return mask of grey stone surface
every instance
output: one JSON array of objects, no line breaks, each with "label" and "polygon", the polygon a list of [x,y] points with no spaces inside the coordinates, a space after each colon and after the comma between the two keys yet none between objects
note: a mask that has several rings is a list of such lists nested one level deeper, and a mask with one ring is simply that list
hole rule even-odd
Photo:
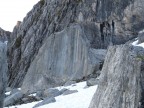
[{"label": "grey stone surface", "polygon": [[93,78],[90,79],[86,81],[87,86],[92,86],[100,84],[99,83],[99,79]]},{"label": "grey stone surface", "polygon": [[72,94],[78,92],[77,90],[66,90],[63,94],[63,95],[67,95]]},{"label": "grey stone surface", "polygon": [[21,91],[19,91],[5,98],[4,103],[5,108],[7,106],[8,106],[16,104],[15,102],[21,101],[19,100],[22,99],[24,95]]},{"label": "grey stone surface", "polygon": [[63,85],[65,86],[69,86],[76,83],[76,81],[68,81]]},{"label": "grey stone surface", "polygon": [[138,38],[138,42],[139,44],[144,42],[144,31],[143,33],[139,33]]},{"label": "grey stone surface", "polygon": [[61,94],[62,94],[69,89],[64,88],[60,90]]},{"label": "grey stone surface", "polygon": [[11,92],[12,90],[12,88],[11,87],[7,87],[6,90],[6,92]]},{"label": "grey stone surface", "polygon": [[[80,80],[94,73],[98,70],[99,70],[100,62],[104,60],[104,56],[105,54],[102,54],[103,59],[102,60],[98,58],[94,57],[92,58],[93,55],[95,55],[96,51],[99,52],[99,50],[97,51],[98,50],[91,51],[90,49],[91,45],[91,41],[97,41],[97,45],[100,44],[99,36],[98,36],[94,33],[96,33],[93,29],[97,30],[97,25],[96,27],[94,23],[87,23],[83,24],[75,24],[67,28],[60,32],[54,34],[48,37],[40,49],[36,57],[31,64],[26,75],[22,86],[22,90],[26,92],[27,91],[36,91],[40,89],[43,89],[61,85],[70,80],[71,80],[75,81]],[[105,49],[104,51],[100,51],[103,52],[105,53]],[[90,56],[92,60],[91,62]]]},{"label": "grey stone surface", "polygon": [[[111,42],[111,41],[115,44],[119,44],[124,43],[128,40],[137,36],[133,35],[135,30],[140,30],[143,26],[138,25],[142,23],[143,15],[143,2],[141,4],[140,0],[135,0],[136,3],[131,0],[122,0],[122,3],[120,0],[114,1],[116,0],[88,0],[90,1],[84,0],[46,0],[42,0],[37,3],[33,8],[27,15],[21,23],[19,21],[11,35],[11,41],[9,44],[8,52],[9,60],[9,86],[14,87],[21,86],[30,67],[34,59],[36,59],[37,54],[45,42],[44,41],[49,37],[56,37],[51,35],[61,31],[62,31],[76,23],[87,23],[91,26],[81,26],[86,29],[82,34],[89,36],[88,39],[90,42],[90,48],[106,48]],[[109,27],[102,27],[103,29],[102,31],[99,26],[108,21],[110,25]],[[132,17],[134,19],[134,26],[138,28],[130,28],[133,21],[131,21]],[[134,11],[131,12],[131,5],[135,4]],[[89,23],[93,23],[97,25],[97,29],[93,24],[90,25]],[[137,19],[140,15],[140,20],[135,20],[135,15]],[[115,27],[112,23],[112,19],[115,23]],[[142,4],[142,9],[138,6]],[[98,5],[101,1],[102,5]],[[102,34],[104,34],[104,42],[103,38]],[[128,12],[131,14],[126,14]],[[113,40],[112,37],[110,37],[113,36]]]},{"label": "grey stone surface", "polygon": [[55,98],[53,97],[49,98],[46,98],[41,102],[35,105],[33,108],[36,108],[47,104],[56,102]]},{"label": "grey stone surface", "polygon": [[96,93],[95,93],[90,105],[89,108],[142,108],[141,103],[142,100],[141,99],[143,91],[142,92],[142,87],[143,83],[141,83],[143,73],[141,73],[141,59],[139,59],[139,58],[136,51],[133,49],[136,49],[132,46],[128,45],[120,45],[122,46],[117,46],[109,47],[109,48],[104,64],[100,77],[100,82],[97,90]]},{"label": "grey stone surface", "polygon": [[42,93],[42,97],[46,97],[45,98],[47,97],[52,98],[50,97],[55,97],[61,95],[61,93],[58,89],[50,88],[48,89],[47,89]]},{"label": "grey stone surface", "polygon": [[0,41],[5,42],[6,41],[10,41],[10,38],[11,32],[3,30],[0,26]]},{"label": "grey stone surface", "polygon": [[7,59],[6,53],[7,49],[6,44],[5,44],[1,42],[0,43],[0,108],[3,108],[3,103],[5,96],[5,91],[7,84],[7,72],[8,68]]},{"label": "grey stone surface", "polygon": [[19,91],[16,87],[15,89],[12,89],[10,94],[14,94],[20,91],[20,89]]}]

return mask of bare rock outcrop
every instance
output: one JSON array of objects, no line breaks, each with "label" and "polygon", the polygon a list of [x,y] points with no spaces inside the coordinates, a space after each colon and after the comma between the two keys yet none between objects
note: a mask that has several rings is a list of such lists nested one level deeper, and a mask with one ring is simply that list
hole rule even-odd
[{"label": "bare rock outcrop", "polygon": [[[64,30],[60,32],[54,34],[48,37],[40,49],[37,55],[31,64],[26,75],[23,83],[22,88],[25,91],[35,91],[39,89],[43,89],[52,87],[64,84],[65,83],[70,80],[73,81],[81,80],[86,77],[90,75],[95,73],[96,75],[96,71],[98,71],[100,67],[100,63],[103,62],[106,54],[106,50],[104,50],[100,52],[100,50],[92,50],[91,47],[91,42],[94,41],[99,45],[100,43],[100,39],[98,33],[97,31],[96,33],[97,27],[92,23],[88,23],[84,24],[75,24]],[[97,54],[97,57],[95,57],[95,54]],[[99,51],[99,56],[98,54]]]},{"label": "bare rock outcrop", "polygon": [[5,91],[7,84],[7,73],[8,67],[7,61],[6,50],[7,52],[6,48],[7,50],[6,45],[7,44],[0,42],[0,108],[3,108],[3,103],[5,96]]},{"label": "bare rock outcrop", "polygon": [[142,103],[143,93],[143,84],[144,86],[142,75],[143,77],[143,73],[141,70],[141,59],[140,57],[142,53],[138,52],[138,48],[134,48],[133,46],[127,45],[120,45],[122,46],[117,46],[109,47],[109,48],[100,77],[99,85],[97,90],[96,93],[95,93],[90,105],[89,108],[144,108],[142,107],[143,101]]},{"label": "bare rock outcrop", "polygon": [[3,42],[11,40],[10,39],[11,32],[3,30],[4,29],[0,28],[0,41]]},{"label": "bare rock outcrop", "polygon": [[[121,44],[137,36],[137,32],[143,28],[138,25],[143,24],[143,8],[141,0],[126,0],[128,1],[122,0],[81,0],[40,0],[27,15],[22,22],[17,25],[11,35],[11,40],[12,40],[9,44],[8,52],[9,62],[9,86],[14,87],[21,86],[24,80],[27,80],[26,76],[32,68],[39,56],[42,61],[40,54],[41,49],[45,46],[48,39],[52,39],[58,35],[63,32],[70,28],[76,24],[80,24],[85,30],[82,29],[83,35],[88,37],[90,49],[94,49],[105,48],[110,44]],[[48,78],[47,76],[55,75],[58,71],[53,70],[48,62],[42,73],[46,70],[50,75],[46,74],[46,79]],[[62,69],[60,71],[64,70],[64,71],[58,74],[58,75],[66,72],[62,67],[63,62],[59,67],[56,63],[56,57],[50,60],[52,66],[58,69]],[[57,49],[55,46],[53,51],[57,50],[62,53],[64,53],[62,50],[66,48],[67,42],[64,46],[61,42],[63,42],[63,38],[56,41],[56,45],[63,45],[64,48]],[[78,76],[82,77],[88,75],[93,72],[88,71],[88,74],[84,70],[85,75],[81,74],[85,67],[81,67],[82,71],[78,71],[74,72],[79,75]],[[75,34],[69,31],[69,37],[76,37],[73,41],[77,41],[78,37],[77,33]],[[74,51],[74,56],[78,53],[82,53],[81,49],[79,52]],[[85,44],[87,44],[87,39],[83,38],[85,39]],[[73,52],[73,48],[69,48],[72,50],[69,52]],[[60,53],[57,54],[53,53],[55,55],[59,56]],[[69,55],[66,55],[65,59],[67,59]],[[66,64],[71,65],[71,61]],[[88,47],[83,46],[83,49]],[[87,49],[84,49],[83,50],[87,52]],[[87,61],[87,56],[86,59],[82,61]],[[89,24],[87,26],[82,24]],[[47,57],[50,58],[51,54]],[[81,57],[82,54],[78,54]],[[45,74],[41,75],[45,77]],[[129,14],[125,13],[129,12]],[[49,68],[51,71],[50,73]]]}]

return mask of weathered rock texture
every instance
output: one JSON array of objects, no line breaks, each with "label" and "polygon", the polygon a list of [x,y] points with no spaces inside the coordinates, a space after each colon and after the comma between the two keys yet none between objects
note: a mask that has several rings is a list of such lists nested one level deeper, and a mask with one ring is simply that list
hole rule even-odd
[{"label": "weathered rock texture", "polygon": [[0,108],[3,108],[3,103],[5,96],[5,90],[7,83],[7,71],[8,67],[6,53],[7,49],[6,51],[7,47],[6,49],[6,44],[0,42]]},{"label": "weathered rock texture", "polygon": [[0,41],[4,42],[10,40],[10,36],[11,32],[3,30],[4,29],[0,28]]},{"label": "weathered rock texture", "polygon": [[126,45],[123,45],[119,46],[109,47],[109,48],[104,64],[101,75],[100,76],[100,80],[98,88],[93,98],[89,107],[90,108],[143,108],[141,103],[143,95],[141,94],[143,93],[142,86],[143,84],[142,79],[144,78],[140,77],[144,74],[141,71],[141,59],[136,51],[133,46]]},{"label": "weathered rock texture", "polygon": [[[36,57],[31,64],[29,68],[26,76],[23,83],[22,88],[24,90],[31,90],[33,91],[39,89],[43,89],[47,88],[64,84],[66,81],[71,80],[76,80],[74,81],[80,80],[89,75],[94,74],[95,71],[99,70],[100,64],[100,62],[104,61],[104,59],[106,52],[105,50],[101,51],[102,54],[99,57],[97,54],[97,58],[96,59],[95,54],[101,53],[99,50],[92,50],[91,47],[91,42],[94,41],[99,45],[100,43],[100,39],[99,37],[93,29],[97,30],[96,26],[93,24],[86,23],[88,24],[84,24],[78,25],[80,24],[73,25],[66,29],[60,32],[54,34],[47,38],[42,46],[39,51]],[[102,55],[101,59],[100,57]]]},{"label": "weathered rock texture", "polygon": [[[89,49],[106,48],[110,43],[116,44],[120,44],[124,43],[130,39],[136,37],[138,32],[142,27],[136,25],[142,24],[143,20],[143,8],[140,0],[134,0],[136,1],[128,0],[91,0],[41,0],[34,7],[27,15],[24,19],[22,23],[18,23],[11,35],[11,41],[9,45],[8,53],[9,59],[9,86],[14,87],[21,86],[24,78],[26,82],[37,77],[41,82],[49,82],[47,86],[51,83],[57,84],[58,80],[64,78],[60,83],[64,81],[70,77],[82,78],[84,76],[88,75],[94,71],[91,68],[91,60],[88,65],[88,56],[87,52],[91,51]],[[31,69],[35,66],[39,66],[37,65],[40,64],[38,71],[33,72],[38,68]],[[32,78],[29,78],[24,76],[27,74],[33,76],[28,76]],[[73,76],[72,75],[68,76],[70,72],[74,72]],[[34,81],[29,81],[35,86]],[[82,27],[73,26],[78,24]],[[67,70],[69,65],[71,69]],[[45,62],[41,61],[45,58]],[[66,53],[67,48],[69,52]],[[138,28],[131,28],[131,27],[137,27]],[[71,46],[68,42],[71,42]],[[77,42],[81,43],[73,44]],[[74,54],[70,54],[71,51]],[[47,53],[49,55],[43,55]],[[73,55],[74,59],[71,59]],[[35,73],[36,77],[33,77]],[[48,79],[52,76],[52,79]],[[132,17],[134,20],[131,21]],[[132,25],[134,21],[134,26]],[[59,68],[59,73],[57,72]],[[47,52],[53,53],[51,54]],[[60,36],[61,38],[57,37]],[[75,49],[78,48],[79,50]],[[42,72],[43,74],[39,73]],[[129,12],[129,14],[126,13]],[[78,64],[78,66],[75,65]],[[26,83],[23,84],[26,85]]]}]

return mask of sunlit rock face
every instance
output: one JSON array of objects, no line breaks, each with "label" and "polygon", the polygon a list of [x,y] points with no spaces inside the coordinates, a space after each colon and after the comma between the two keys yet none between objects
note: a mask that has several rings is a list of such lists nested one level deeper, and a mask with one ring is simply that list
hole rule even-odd
[{"label": "sunlit rock face", "polygon": [[[35,77],[33,81],[30,81],[34,78],[28,78],[28,75],[34,76],[35,72],[39,73],[42,72],[38,77],[38,81],[47,83],[48,84],[41,87],[43,88],[61,84],[70,79],[78,80],[91,74],[96,72],[99,68],[98,64],[104,60],[102,60],[95,63],[91,58],[96,58],[98,57],[93,57],[95,53],[91,54],[93,51],[90,49],[106,49],[108,45],[117,44],[122,44],[136,37],[137,37],[137,33],[142,27],[138,26],[137,28],[133,28],[138,25],[143,23],[143,14],[139,14],[143,12],[143,8],[139,8],[140,3],[140,0],[134,0],[136,1],[129,0],[125,1],[125,0],[75,0],[40,0],[27,15],[22,22],[17,25],[14,30],[11,34],[11,41],[8,46],[9,68],[9,86],[13,87],[17,87],[23,85],[23,87],[27,87],[31,84],[36,87],[31,86],[33,91],[34,90],[39,87],[34,82],[36,78]],[[30,84],[26,84],[28,81],[32,82]],[[51,82],[51,80],[49,76],[53,77]],[[35,66],[39,66],[38,70]],[[43,62],[43,60],[47,60]],[[75,73],[72,75],[70,74]],[[132,25],[135,24],[135,26]]]},{"label": "sunlit rock face", "polygon": [[7,85],[7,72],[8,70],[7,57],[6,53],[7,49],[6,51],[7,48],[5,43],[0,42],[0,108],[3,108],[3,103],[5,96],[5,89]]}]

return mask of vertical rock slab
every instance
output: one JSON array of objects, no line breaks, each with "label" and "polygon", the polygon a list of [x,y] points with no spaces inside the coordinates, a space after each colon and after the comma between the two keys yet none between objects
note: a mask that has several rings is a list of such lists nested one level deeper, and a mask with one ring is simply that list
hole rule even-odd
[{"label": "vertical rock slab", "polygon": [[5,94],[5,90],[7,82],[7,64],[6,49],[6,44],[0,42],[0,108],[3,108],[3,103],[5,95],[4,92]]},{"label": "vertical rock slab", "polygon": [[[96,51],[91,49],[92,43],[92,41],[96,41],[96,45],[100,44],[100,39],[98,35],[97,28],[94,23],[89,23],[85,24],[74,24],[60,32],[54,34],[47,38],[42,46],[39,51],[36,57],[31,64],[26,75],[22,86],[22,90],[27,91],[36,91],[41,89],[45,89],[51,87],[61,85],[70,80],[74,80],[75,81],[80,80],[92,74],[99,69],[101,60],[95,57],[94,56],[96,52],[94,52]],[[106,50],[101,53],[105,53],[102,55],[105,55]],[[90,28],[92,27],[93,29]],[[103,58],[106,56],[102,57]]]},{"label": "vertical rock slab", "polygon": [[141,86],[141,61],[138,56],[136,52],[132,49],[134,49],[133,46],[126,45],[123,45],[119,46],[109,47],[108,53],[107,54],[102,72],[100,76],[100,83],[96,92],[94,95],[94,96],[89,107],[90,108],[138,108],[140,107],[141,95],[142,91]]}]

